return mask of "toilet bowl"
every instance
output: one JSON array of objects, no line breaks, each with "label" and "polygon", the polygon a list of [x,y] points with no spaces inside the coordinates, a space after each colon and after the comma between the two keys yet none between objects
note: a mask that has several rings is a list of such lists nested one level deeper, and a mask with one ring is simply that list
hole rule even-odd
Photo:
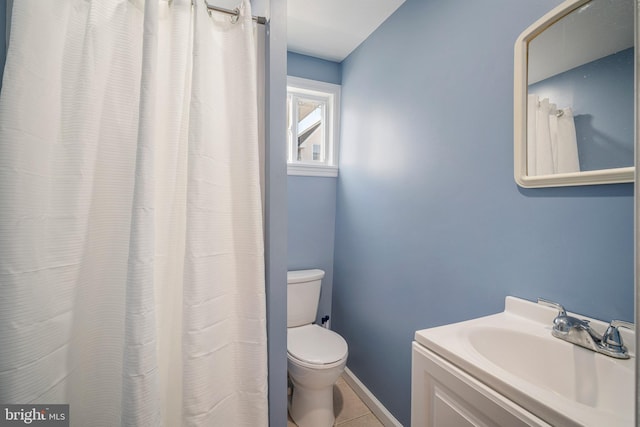
[{"label": "toilet bowl", "polygon": [[320,285],[324,272],[320,270],[307,270],[288,273],[288,303],[287,364],[289,376],[294,388],[289,402],[289,412],[294,422],[300,427],[331,427],[335,421],[333,405],[333,386],[344,370],[348,354],[347,342],[337,333],[312,323],[315,319],[320,290]]}]

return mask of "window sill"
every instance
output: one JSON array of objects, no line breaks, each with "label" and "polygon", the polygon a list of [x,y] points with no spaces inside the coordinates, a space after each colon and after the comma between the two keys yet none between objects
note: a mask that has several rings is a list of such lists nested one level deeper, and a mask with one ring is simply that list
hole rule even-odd
[{"label": "window sill", "polygon": [[287,166],[287,171],[288,175],[301,176],[328,177],[338,177],[338,167],[336,166],[323,165],[301,164],[292,164],[290,162]]}]

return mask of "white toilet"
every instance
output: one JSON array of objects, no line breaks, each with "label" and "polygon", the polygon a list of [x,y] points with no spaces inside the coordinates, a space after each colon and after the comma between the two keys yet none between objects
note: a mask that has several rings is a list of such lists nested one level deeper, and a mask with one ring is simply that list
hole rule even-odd
[{"label": "white toilet", "polygon": [[293,391],[289,404],[289,412],[292,418],[299,427],[331,427],[335,420],[333,406],[333,386],[345,368],[348,352],[347,343],[339,334],[313,323],[315,321],[324,271],[316,270],[288,271],[287,306],[288,311],[287,320],[287,352],[289,377],[293,385]]}]

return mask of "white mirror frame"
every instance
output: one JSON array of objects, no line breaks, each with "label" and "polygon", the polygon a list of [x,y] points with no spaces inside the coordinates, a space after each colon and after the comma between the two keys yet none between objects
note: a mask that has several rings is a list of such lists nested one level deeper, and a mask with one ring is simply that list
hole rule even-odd
[{"label": "white mirror frame", "polygon": [[514,174],[515,180],[520,187],[531,188],[569,186],[634,182],[634,167],[630,167],[534,176],[527,176],[527,155],[526,144],[527,132],[526,125],[527,121],[528,53],[528,45],[531,40],[567,14],[592,0],[567,0],[549,12],[525,30],[518,38],[515,45],[514,64]]}]

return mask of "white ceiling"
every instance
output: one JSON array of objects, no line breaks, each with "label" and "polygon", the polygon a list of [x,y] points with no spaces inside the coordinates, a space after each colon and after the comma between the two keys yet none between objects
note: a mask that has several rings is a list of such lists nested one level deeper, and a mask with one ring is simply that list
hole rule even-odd
[{"label": "white ceiling", "polygon": [[294,52],[336,62],[341,62],[384,22],[405,0],[287,0],[287,6],[288,18],[287,22],[288,42],[288,50]]}]

